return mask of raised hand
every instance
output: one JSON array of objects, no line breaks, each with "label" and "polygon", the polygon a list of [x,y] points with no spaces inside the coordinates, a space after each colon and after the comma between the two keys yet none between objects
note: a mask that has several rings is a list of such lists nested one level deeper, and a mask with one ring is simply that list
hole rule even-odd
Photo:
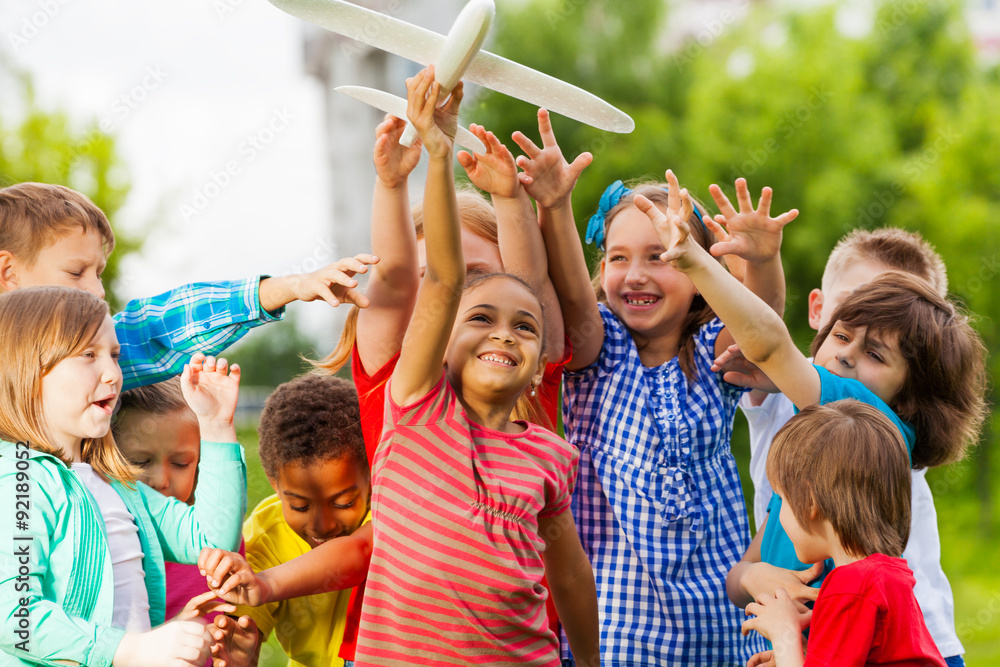
[{"label": "raised hand", "polygon": [[514,157],[507,147],[492,133],[480,125],[472,124],[468,129],[486,145],[486,153],[478,154],[461,151],[457,152],[457,159],[467,173],[472,184],[496,197],[513,198],[517,196],[521,186]]},{"label": "raised hand", "polygon": [[665,173],[668,186],[668,201],[666,214],[662,211],[647,198],[641,195],[636,195],[633,200],[637,208],[649,217],[663,245],[668,250],[661,255],[661,260],[669,262],[676,268],[682,270],[691,265],[687,254],[696,244],[691,236],[688,221],[693,211],[694,206],[686,189],[680,189],[677,178],[670,169]]},{"label": "raised hand", "polygon": [[715,359],[711,367],[712,372],[722,372],[724,381],[735,386],[758,390],[770,393],[776,393],[780,391],[768,377],[757,366],[746,359],[738,345],[732,344],[724,352]]},{"label": "raised hand", "polygon": [[239,366],[235,364],[230,368],[226,359],[196,353],[185,366],[181,378],[181,387],[185,400],[198,418],[202,439],[226,442],[235,440],[235,434],[233,430],[233,419],[237,402],[239,383],[241,372]]},{"label": "raised hand", "polygon": [[358,282],[353,276],[368,272],[369,266],[379,262],[379,257],[369,254],[359,254],[353,257],[344,258],[310,273],[288,276],[289,285],[297,299],[304,302],[322,300],[335,307],[343,303],[351,303],[363,309],[370,304],[367,296],[356,289]]},{"label": "raised hand", "polygon": [[774,218],[770,217],[772,190],[768,187],[763,188],[757,208],[753,207],[746,180],[740,177],[735,184],[739,209],[738,213],[718,185],[711,185],[709,190],[721,213],[712,220],[705,216],[705,224],[720,238],[724,225],[725,239],[711,247],[711,253],[716,256],[735,255],[747,261],[761,261],[776,257],[780,250],[783,227],[798,216],[798,209],[793,209]]},{"label": "raised hand", "polygon": [[230,603],[248,606],[257,606],[270,602],[270,588],[264,578],[260,577],[240,554],[219,549],[206,548],[201,551],[198,561],[199,572],[205,576],[212,593]]},{"label": "raised hand", "polygon": [[556,140],[547,110],[539,108],[538,115],[539,132],[544,147],[540,148],[519,130],[511,136],[526,155],[517,157],[516,163],[523,171],[519,177],[527,192],[542,208],[556,208],[569,203],[571,194],[582,171],[591,164],[593,158],[590,152],[581,153],[571,164],[566,161]]},{"label": "raised hand", "polygon": [[455,87],[444,106],[437,107],[441,88],[434,78],[434,68],[432,64],[407,81],[407,117],[417,130],[424,145],[432,158],[447,158],[451,153],[457,126],[458,111],[463,95],[463,85],[461,81]]},{"label": "raised hand", "polygon": [[422,146],[419,140],[409,147],[400,146],[399,140],[406,126],[406,121],[387,114],[383,122],[376,127],[376,140],[373,153],[373,158],[376,170],[377,178],[383,185],[391,189],[395,189],[406,183],[408,177],[419,162]]},{"label": "raised hand", "polygon": [[209,629],[215,641],[211,647],[213,662],[213,667],[253,667],[257,666],[262,637],[253,619],[245,615],[236,620],[224,615],[216,617],[214,627]]}]

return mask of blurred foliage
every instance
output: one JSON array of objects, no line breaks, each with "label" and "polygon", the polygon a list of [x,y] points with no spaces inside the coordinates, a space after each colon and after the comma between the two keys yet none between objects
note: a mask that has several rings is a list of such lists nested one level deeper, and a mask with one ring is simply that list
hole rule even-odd
[{"label": "blurred foliage", "polygon": [[293,314],[289,313],[281,324],[259,327],[251,332],[232,349],[226,355],[230,362],[240,364],[242,371],[240,384],[244,387],[274,388],[313,368],[303,359],[303,355],[315,359],[314,342],[301,331]]},{"label": "blurred foliage", "polygon": [[122,257],[140,247],[141,241],[121,234],[115,224],[115,214],[123,204],[130,187],[126,170],[117,152],[114,137],[100,131],[96,118],[81,126],[79,122],[61,110],[51,111],[43,109],[37,103],[31,79],[26,73],[15,71],[0,59],[0,66],[14,83],[19,103],[23,106],[24,112],[17,122],[0,113],[0,187],[29,181],[65,185],[86,195],[108,216],[116,235],[116,244],[103,276],[105,290],[113,311],[119,310],[123,304],[116,296],[115,285]]},{"label": "blurred foliage", "polygon": [[[788,288],[786,318],[797,342],[805,350],[814,335],[805,318],[808,291],[819,284],[826,258],[837,240],[851,229],[896,226],[920,232],[936,247],[948,265],[951,293],[977,315],[976,325],[989,349],[991,376],[1000,374],[1000,159],[1000,71],[978,62],[961,3],[956,0],[899,1],[878,3],[868,34],[858,37],[838,31],[846,5],[837,3],[779,14],[772,3],[732,3],[750,7],[742,19],[724,9],[700,26],[686,43],[669,45],[661,37],[670,20],[670,5],[659,0],[533,0],[500,5],[491,50],[594,92],[633,116],[637,130],[628,136],[608,133],[553,115],[554,130],[569,160],[587,150],[595,155],[574,193],[575,216],[582,231],[604,188],[614,180],[660,179],[668,166],[678,173],[682,184],[704,200],[710,183],[719,183],[732,199],[736,177],[747,177],[753,192],[768,184],[775,190],[773,210],[800,209],[801,215],[785,232],[783,252]],[[992,512],[999,486],[993,458],[998,411],[967,462],[927,473],[938,500],[945,567],[955,584],[959,630],[970,649],[970,664],[995,664],[1000,652],[1000,579],[997,575],[998,517]],[[488,127],[515,149],[510,134],[519,129],[538,141],[533,107],[508,97],[484,90],[464,112],[469,119]],[[738,459],[746,460],[746,431],[738,425],[733,447]],[[987,398],[996,406],[995,390]]]}]

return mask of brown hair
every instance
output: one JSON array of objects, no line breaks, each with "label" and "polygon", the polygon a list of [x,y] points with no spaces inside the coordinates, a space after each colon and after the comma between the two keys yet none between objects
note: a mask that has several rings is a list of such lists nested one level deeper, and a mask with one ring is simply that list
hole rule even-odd
[{"label": "brown hair", "polygon": [[291,464],[301,465],[349,457],[367,472],[369,468],[361,425],[360,409],[356,389],[350,381],[328,375],[306,374],[281,385],[267,398],[259,422],[259,454],[263,468],[269,479],[277,480],[282,467]]},{"label": "brown hair", "polygon": [[196,423],[197,419],[184,398],[179,377],[175,377],[168,380],[145,386],[133,388],[122,393],[115,417],[112,423],[113,434],[120,439],[120,420],[124,414],[131,411],[157,415],[167,415],[180,411]]},{"label": "brown hair", "polygon": [[[680,367],[690,382],[697,378],[697,368],[694,361],[695,337],[702,326],[715,318],[715,313],[700,294],[696,294],[683,321],[678,356]],[[631,186],[631,190],[605,215],[604,230],[605,239],[616,214],[634,205],[634,195],[641,194],[657,206],[666,207],[668,200],[667,183],[642,183]],[[709,234],[698,214],[693,211],[688,221],[691,235],[697,243],[707,250],[715,243],[715,238]],[[604,251],[600,250],[599,260],[592,274],[592,283],[599,302],[607,304],[607,297],[601,285],[600,261],[604,259]],[[629,330],[639,350],[648,343],[641,335]],[[707,215],[707,210],[703,204],[692,196],[692,202],[703,215]]]},{"label": "brown hair", "polygon": [[[498,245],[498,228],[494,208],[478,191],[470,187],[457,187],[456,192],[460,223],[466,229],[494,245]],[[352,306],[347,316],[341,336],[335,349],[323,359],[318,361],[306,359],[319,373],[334,374],[347,364],[351,359],[352,350],[357,337],[357,321],[359,310],[357,306]],[[417,239],[424,238],[422,201],[412,207],[412,214]]]},{"label": "brown hair", "polygon": [[852,262],[871,262],[916,275],[928,282],[940,297],[945,297],[949,288],[944,261],[934,248],[918,233],[889,227],[872,230],[856,229],[840,239],[829,256],[822,278],[822,288],[828,291],[830,281]]},{"label": "brown hair", "polygon": [[28,265],[33,265],[42,249],[53,243],[68,230],[75,226],[98,233],[102,236],[105,258],[111,253],[115,244],[114,234],[104,213],[86,196],[69,188],[59,185],[26,182],[0,189],[0,250],[6,250]]},{"label": "brown hair", "polygon": [[[32,449],[56,456],[69,466],[71,453],[51,444],[46,437],[41,399],[43,378],[60,362],[83,351],[92,341],[108,315],[108,306],[104,301],[83,290],[59,287],[31,287],[0,295],[0,346],[7,356],[0,382],[0,438],[11,441],[28,441]],[[109,430],[103,438],[82,440],[81,458],[104,478],[112,478],[131,486],[135,479],[135,470],[119,451]]]},{"label": "brown hair", "polygon": [[987,384],[985,364],[986,349],[980,337],[970,325],[968,317],[954,303],[941,297],[931,285],[912,274],[899,271],[888,271],[846,297],[834,312],[829,323],[815,337],[811,350],[814,357],[837,321],[851,327],[866,327],[870,333],[898,336],[899,349],[907,364],[907,371],[902,386],[890,405],[900,418],[911,423],[917,432],[912,459],[914,468],[941,466],[962,459],[969,445],[977,441],[986,410],[984,396]]},{"label": "brown hair", "polygon": [[911,478],[908,453],[902,435],[890,419],[877,408],[852,399],[845,399],[822,405],[808,406],[788,421],[774,437],[767,459],[766,470],[768,479],[806,532],[813,535],[811,518],[813,507],[817,512],[815,519],[829,521],[846,551],[855,557],[868,557],[876,552],[900,558],[908,540],[911,521]]}]

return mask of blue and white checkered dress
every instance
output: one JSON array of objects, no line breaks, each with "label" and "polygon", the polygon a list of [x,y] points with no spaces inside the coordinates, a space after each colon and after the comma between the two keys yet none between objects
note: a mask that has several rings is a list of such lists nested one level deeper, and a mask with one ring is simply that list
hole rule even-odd
[{"label": "blue and white checkered dress", "polygon": [[749,546],[749,527],[737,466],[729,448],[735,411],[742,392],[710,371],[716,340],[724,325],[717,319],[703,326],[696,336],[695,362],[699,378],[689,385],[676,357],[655,369],[643,367],[631,335],[605,305],[600,306],[606,335],[600,357],[591,367],[564,375],[564,418],[566,439],[580,448],[580,468],[572,506],[581,539],[595,571],[601,627],[602,656],[604,665],[744,665],[752,654],[765,648],[760,636],[744,639],[739,631],[744,614],[726,597],[725,580],[729,570]]}]

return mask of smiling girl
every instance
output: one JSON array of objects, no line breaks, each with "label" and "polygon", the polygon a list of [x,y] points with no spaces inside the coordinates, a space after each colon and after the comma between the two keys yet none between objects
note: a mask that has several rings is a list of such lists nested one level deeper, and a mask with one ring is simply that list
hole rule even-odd
[{"label": "smiling girl", "polygon": [[[0,296],[0,342],[8,358],[0,379],[0,541],[0,603],[5,618],[23,617],[23,624],[5,623],[0,639],[0,649],[20,664],[55,664],[54,660],[91,665],[201,665],[206,659],[211,638],[202,624],[185,619],[164,623],[164,560],[194,563],[202,546],[233,548],[238,541],[245,496],[245,465],[232,422],[237,399],[239,369],[223,360],[196,354],[185,367],[181,382],[186,400],[197,417],[203,441],[200,473],[205,491],[192,508],[135,481],[134,469],[118,450],[109,432],[112,413],[122,385],[118,343],[107,305],[92,294],[73,288],[33,287]],[[189,605],[184,619],[199,615]],[[211,592],[192,601],[212,599]]]}]

